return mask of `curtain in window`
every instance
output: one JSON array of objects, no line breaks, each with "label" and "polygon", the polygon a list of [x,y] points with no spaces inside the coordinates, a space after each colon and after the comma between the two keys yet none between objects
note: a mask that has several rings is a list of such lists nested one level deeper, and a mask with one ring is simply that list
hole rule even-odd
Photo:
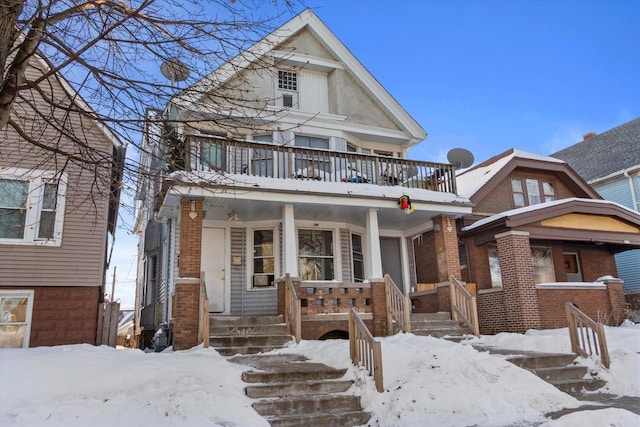
[{"label": "curtain in window", "polygon": [[551,248],[531,248],[535,284],[555,282],[555,275],[551,251]]},{"label": "curtain in window", "polygon": [[298,235],[299,259],[299,273],[302,280],[334,280],[333,242],[333,232],[326,230],[299,230]]},{"label": "curtain in window", "polygon": [[26,222],[26,207],[29,184],[29,181],[0,179],[0,238],[6,238],[23,239]]}]

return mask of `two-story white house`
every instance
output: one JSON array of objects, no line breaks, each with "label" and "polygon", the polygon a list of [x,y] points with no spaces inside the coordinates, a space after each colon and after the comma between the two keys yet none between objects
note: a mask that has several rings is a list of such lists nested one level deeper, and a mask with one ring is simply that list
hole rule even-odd
[{"label": "two-story white house", "polygon": [[150,113],[163,115],[185,148],[184,168],[170,173],[163,156],[162,126],[150,127],[145,135],[143,168],[161,172],[158,180],[140,179],[137,230],[141,236],[138,290],[138,336],[179,316],[171,299],[180,280],[203,277],[211,312],[233,315],[276,314],[279,299],[274,281],[287,274],[305,285],[321,287],[325,283],[361,283],[389,275],[403,292],[408,293],[416,282],[412,239],[432,229],[449,237],[436,239],[439,275],[459,274],[455,219],[471,211],[469,199],[457,196],[453,165],[407,159],[409,149],[424,140],[427,133],[395,100],[312,11],[306,10],[202,81],[178,94],[163,112]]}]

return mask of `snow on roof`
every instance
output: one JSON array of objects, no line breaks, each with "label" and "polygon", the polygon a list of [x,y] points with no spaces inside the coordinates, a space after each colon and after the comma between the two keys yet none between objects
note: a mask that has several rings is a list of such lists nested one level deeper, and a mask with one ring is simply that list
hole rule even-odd
[{"label": "snow on roof", "polygon": [[168,178],[173,178],[179,183],[194,184],[199,187],[206,187],[206,184],[232,186],[236,188],[245,188],[257,191],[261,189],[268,190],[317,194],[329,194],[339,197],[399,198],[405,194],[415,201],[443,203],[470,204],[466,197],[459,196],[453,193],[440,192],[416,188],[411,188],[400,186],[382,186],[374,184],[322,181],[299,179],[285,179],[251,176],[243,174],[222,174],[218,172],[186,172],[181,171],[170,174]]},{"label": "snow on roof", "polygon": [[[551,157],[516,149],[512,149],[484,162],[473,168],[467,170],[456,177],[458,194],[462,196],[470,198],[514,158],[518,158],[534,160],[557,163],[565,163],[564,161]],[[510,151],[510,155],[504,155]]]},{"label": "snow on roof", "polygon": [[576,201],[587,203],[616,206],[625,210],[635,215],[638,215],[638,213],[618,203],[606,200],[596,199],[575,198],[568,198],[556,200],[548,202],[531,205],[502,212],[480,220],[470,225],[463,228],[462,231],[468,231],[480,227],[484,225],[501,219],[510,217],[524,213],[531,212]]}]

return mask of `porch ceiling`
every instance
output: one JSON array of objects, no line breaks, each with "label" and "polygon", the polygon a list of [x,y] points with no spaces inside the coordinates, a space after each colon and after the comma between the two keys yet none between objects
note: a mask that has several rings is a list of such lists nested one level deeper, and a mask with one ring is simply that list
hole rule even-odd
[{"label": "porch ceiling", "polygon": [[[278,201],[250,200],[224,198],[204,199],[205,219],[229,221],[230,214],[234,213],[237,217],[239,222],[247,222],[269,220],[278,220],[282,218],[284,202]],[[286,202],[294,206],[295,220],[347,223],[365,227],[366,213],[369,208],[364,206],[332,205],[317,203]],[[416,210],[408,215],[396,206],[378,208],[378,220],[380,229],[400,231],[406,231],[416,229],[429,229],[433,226],[430,221],[436,216],[442,214],[441,206],[434,205],[432,210]]]}]

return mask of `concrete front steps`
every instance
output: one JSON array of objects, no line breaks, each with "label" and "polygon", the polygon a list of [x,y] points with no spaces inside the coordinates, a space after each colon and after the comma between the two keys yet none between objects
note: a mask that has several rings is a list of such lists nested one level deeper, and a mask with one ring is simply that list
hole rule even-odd
[{"label": "concrete front steps", "polygon": [[230,356],[238,354],[253,354],[270,351],[281,347],[292,339],[287,329],[283,316],[238,316],[210,315],[209,324],[209,344],[217,350],[222,356]]},{"label": "concrete front steps", "polygon": [[516,365],[532,372],[542,379],[555,386],[562,391],[574,396],[578,397],[585,391],[591,391],[596,390],[605,385],[605,381],[594,377],[587,375],[588,367],[578,364],[576,355],[572,354],[555,354],[515,351],[502,349],[481,347],[476,347],[478,350],[487,351],[492,354],[500,354],[505,355],[507,360]]},{"label": "concrete front steps", "polygon": [[412,313],[410,318],[411,322],[411,332],[416,335],[431,336],[441,338],[445,337],[448,339],[456,341],[460,340],[462,336],[468,333],[466,329],[461,327],[457,321],[452,320],[449,312],[439,312],[437,313]]},{"label": "concrete front steps", "polygon": [[255,369],[243,372],[242,380],[249,385],[244,389],[248,397],[258,400],[251,406],[273,426],[293,426],[297,427],[314,426],[357,426],[366,424],[370,417],[369,413],[362,410],[359,397],[347,393],[354,381],[342,379],[347,369],[336,369],[321,363],[310,363],[305,356],[294,354],[282,354],[268,355],[256,354],[270,351],[281,347],[292,340],[282,316],[229,316],[211,315],[209,343],[222,355],[232,356],[229,361],[249,366]]},{"label": "concrete front steps", "polygon": [[310,426],[357,426],[366,424],[371,414],[362,410],[360,397],[345,393],[352,385],[354,381],[342,379],[347,369],[336,369],[321,363],[310,363],[304,356],[293,354],[281,354],[279,355],[249,355],[232,357],[230,361],[254,367],[257,369],[244,372],[241,379],[249,384],[245,390],[248,396],[259,400],[251,406],[273,426]]}]

